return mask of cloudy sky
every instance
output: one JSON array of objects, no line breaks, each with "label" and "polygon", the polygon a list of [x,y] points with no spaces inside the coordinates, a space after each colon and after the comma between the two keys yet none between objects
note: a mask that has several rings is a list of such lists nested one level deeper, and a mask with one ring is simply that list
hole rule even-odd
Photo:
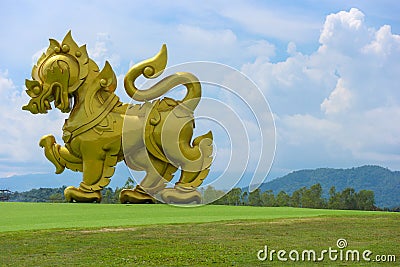
[{"label": "cloudy sky", "polygon": [[[269,103],[276,126],[276,151],[272,172],[284,174],[290,171],[304,168],[335,167],[344,168],[374,163],[395,170],[400,170],[400,6],[397,0],[368,1],[311,1],[206,1],[83,1],[1,1],[0,6],[0,121],[2,129],[0,133],[0,177],[33,172],[53,172],[53,167],[45,158],[37,143],[41,136],[52,132],[61,141],[61,129],[65,115],[54,109],[48,115],[33,115],[20,109],[29,100],[24,91],[24,79],[29,78],[33,62],[47,45],[50,37],[61,41],[69,29],[78,43],[87,45],[90,56],[102,67],[107,59],[121,79],[131,65],[155,54],[164,42],[168,45],[169,65],[195,61],[215,62],[231,66],[249,77],[258,87]],[[118,95],[125,95],[121,82],[118,87]],[[222,156],[225,144],[216,144]],[[220,95],[219,101],[230,102]],[[242,89],[239,94],[246,94]]]}]

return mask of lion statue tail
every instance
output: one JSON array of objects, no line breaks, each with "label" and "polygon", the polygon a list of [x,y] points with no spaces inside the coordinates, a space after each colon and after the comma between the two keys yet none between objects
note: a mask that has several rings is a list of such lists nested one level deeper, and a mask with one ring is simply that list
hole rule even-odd
[{"label": "lion statue tail", "polygon": [[152,58],[143,61],[130,68],[124,79],[124,86],[127,94],[134,100],[142,102],[153,100],[163,95],[173,88],[179,85],[184,85],[187,90],[186,96],[181,101],[185,106],[187,108],[193,111],[197,106],[200,100],[201,94],[201,85],[197,77],[190,73],[186,72],[178,72],[167,77],[158,82],[154,85],[147,89],[139,90],[135,85],[135,80],[141,75],[149,79],[153,79],[161,75],[165,68],[167,63],[167,49],[165,43],[157,54]]},{"label": "lion statue tail", "polygon": [[[213,159],[213,145],[212,147],[213,136],[211,130],[209,132],[203,135],[197,137],[193,140],[191,148],[186,148],[181,151],[185,157],[180,163],[182,170],[180,178],[176,185],[181,188],[191,189],[199,187],[203,182],[209,173],[211,164]],[[189,158],[193,158],[194,156],[198,158],[194,160],[190,160]]]}]

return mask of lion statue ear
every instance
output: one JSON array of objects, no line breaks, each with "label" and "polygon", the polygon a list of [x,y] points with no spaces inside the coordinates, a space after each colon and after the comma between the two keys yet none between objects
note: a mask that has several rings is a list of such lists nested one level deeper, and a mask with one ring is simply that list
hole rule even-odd
[{"label": "lion statue ear", "polygon": [[117,86],[117,79],[115,73],[112,68],[108,61],[107,60],[103,69],[102,69],[97,78],[100,84],[101,88],[103,88],[103,90],[110,92],[114,92]]}]

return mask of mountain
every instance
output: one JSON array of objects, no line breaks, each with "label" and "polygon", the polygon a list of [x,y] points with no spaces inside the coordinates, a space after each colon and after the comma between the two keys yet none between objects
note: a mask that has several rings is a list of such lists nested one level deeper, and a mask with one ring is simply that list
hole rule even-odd
[{"label": "mountain", "polygon": [[346,188],[350,187],[358,191],[365,189],[374,191],[376,206],[381,207],[393,207],[400,206],[400,171],[394,171],[378,166],[367,165],[361,167],[346,169],[320,168],[313,170],[301,170],[292,172],[284,176],[263,184],[259,187],[261,191],[271,190],[276,194],[283,191],[291,195],[293,192],[302,187],[309,187],[315,184],[320,183],[323,189],[324,195],[327,198],[329,190],[334,185],[337,191],[341,191]]},{"label": "mountain", "polygon": [[[312,170],[302,170],[296,171],[262,184],[260,187],[261,191],[272,190],[276,195],[281,191],[291,194],[296,190],[302,187],[309,187],[319,182],[323,189],[325,197],[328,197],[328,192],[331,187],[335,185],[337,191],[341,191],[346,188],[351,187],[358,191],[363,189],[375,191],[375,202],[378,207],[388,207],[390,208],[400,206],[400,171],[392,171],[386,168],[375,166],[363,166],[358,168],[344,169],[323,168]],[[57,175],[53,173],[43,174],[31,174],[0,178],[0,189],[7,189],[21,192],[30,190],[34,188],[58,188],[64,185],[68,186],[71,185],[78,186],[81,181],[82,174],[66,170],[63,174]],[[114,175],[109,186],[113,188],[123,186],[128,177],[133,177],[126,166],[122,164],[118,164]],[[252,175],[246,174],[235,187],[242,187],[245,191]],[[210,173],[207,183],[219,177],[219,173]],[[269,177],[276,177],[275,174],[270,173]],[[134,176],[140,180],[139,173]],[[233,173],[230,177],[237,177]]]},{"label": "mountain", "polygon": [[[40,188],[58,188],[64,185],[68,186],[72,185],[77,187],[80,183],[82,178],[82,173],[65,170],[62,174],[48,173],[34,173],[22,175],[16,175],[8,177],[0,177],[0,189],[9,189],[7,190],[22,192]],[[225,173],[217,171],[211,171],[202,185],[206,187],[209,185],[225,191],[229,189],[233,186],[238,187],[244,187],[249,185],[253,177],[252,173],[246,173],[242,174],[238,173]],[[109,186],[110,188],[123,187],[128,177],[136,178],[139,182],[144,176],[146,172],[134,172],[130,173],[129,168],[122,162],[117,164],[115,172],[111,179]],[[283,175],[286,173],[278,172],[270,172],[267,178],[269,180],[273,177],[278,177]],[[178,171],[177,173],[171,183],[173,184],[178,181],[180,176]]]}]

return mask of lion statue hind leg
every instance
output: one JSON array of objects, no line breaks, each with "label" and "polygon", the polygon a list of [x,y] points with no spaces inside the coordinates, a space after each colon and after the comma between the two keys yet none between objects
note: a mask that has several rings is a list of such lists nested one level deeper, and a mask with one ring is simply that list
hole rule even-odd
[{"label": "lion statue hind leg", "polygon": [[171,164],[160,160],[150,154],[145,156],[138,154],[136,158],[146,161],[140,165],[144,166],[146,173],[146,175],[139,185],[137,185],[135,189],[125,189],[121,191],[119,198],[120,198],[120,202],[124,204],[128,203],[133,204],[152,204],[156,202],[155,196],[162,190],[166,187],[167,182],[171,181],[177,168]]},{"label": "lion statue hind leg", "polygon": [[174,188],[164,189],[161,193],[161,197],[163,201],[167,203],[182,204],[192,204],[190,203],[199,204],[202,202],[202,198],[201,194],[197,189],[203,182],[209,173],[210,169],[209,169],[212,162],[212,151],[213,153],[212,144],[213,137],[211,131],[208,133],[198,137],[193,140],[191,149],[198,149],[201,153],[202,165],[202,169],[198,171],[191,171],[189,166],[189,170],[185,170],[185,166],[182,167],[181,174],[179,181],[176,183]]}]

